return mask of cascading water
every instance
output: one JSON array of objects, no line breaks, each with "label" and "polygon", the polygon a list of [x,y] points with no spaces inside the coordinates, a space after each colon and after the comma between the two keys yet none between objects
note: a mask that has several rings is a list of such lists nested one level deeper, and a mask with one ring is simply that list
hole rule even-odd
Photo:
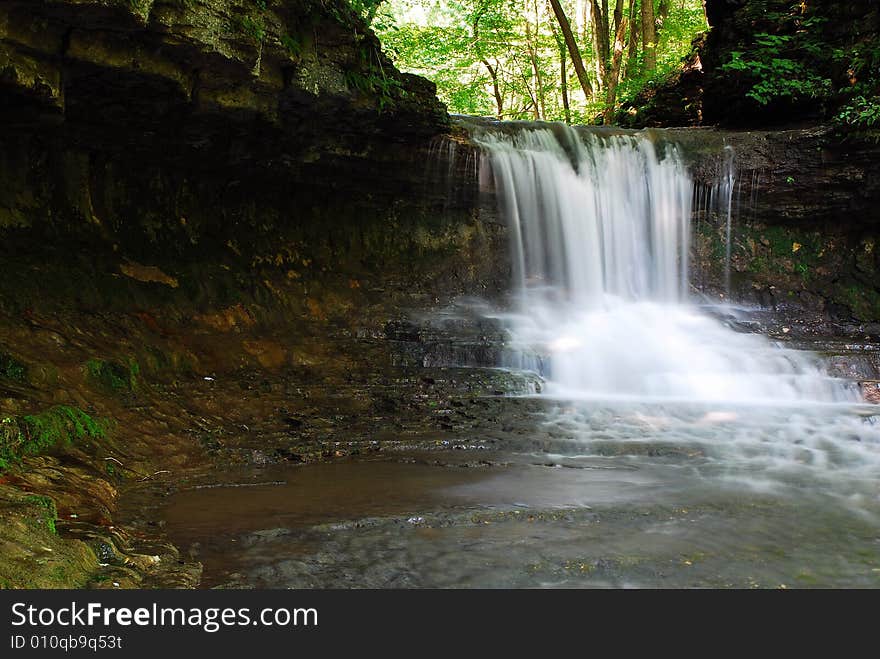
[{"label": "cascading water", "polygon": [[[567,398],[710,401],[762,404],[832,403],[859,400],[857,389],[826,375],[813,354],[782,349],[762,336],[739,333],[688,304],[688,256],[693,182],[675,146],[659,146],[643,135],[580,132],[560,125],[529,125],[512,129],[483,131],[476,137],[488,157],[502,211],[509,222],[515,285],[519,299],[513,325],[515,363],[507,365],[538,369],[548,380],[546,393]],[[733,190],[732,166],[726,168],[725,194],[728,208]]]}]

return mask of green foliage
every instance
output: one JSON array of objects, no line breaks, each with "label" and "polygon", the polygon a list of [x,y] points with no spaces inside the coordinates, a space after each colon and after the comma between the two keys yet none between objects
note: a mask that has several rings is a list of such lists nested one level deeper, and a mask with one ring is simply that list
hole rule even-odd
[{"label": "green foliage", "polygon": [[844,99],[835,117],[836,122],[843,126],[865,129],[880,126],[880,42],[858,43],[848,53],[847,72],[852,84],[844,88],[841,93]]},{"label": "green foliage", "polygon": [[0,353],[0,377],[24,383],[27,379],[28,367],[10,355],[5,353]]},{"label": "green foliage", "polygon": [[396,96],[403,92],[402,85],[398,80],[385,76],[383,72],[371,70],[366,74],[356,71],[346,71],[345,78],[348,86],[364,94],[377,97],[378,109],[380,113],[386,109],[394,105]]},{"label": "green foliage", "polygon": [[268,9],[266,0],[248,0],[247,4],[250,5],[248,12],[242,16],[236,16],[232,18],[233,28],[248,35],[258,44],[264,42],[266,35],[266,29],[264,12]]},{"label": "green foliage", "polygon": [[112,361],[107,361],[96,359],[90,359],[85,367],[88,378],[108,390],[114,392],[133,391],[137,389],[140,367],[137,361],[130,358],[125,365]]},{"label": "green foliage", "polygon": [[301,41],[292,35],[286,34],[280,37],[281,44],[292,57],[298,58],[302,55],[303,47]]},{"label": "green foliage", "polygon": [[818,3],[789,2],[785,10],[755,15],[753,24],[762,26],[755,34],[754,42],[746,49],[732,52],[730,60],[721,69],[746,81],[749,86],[747,96],[763,106],[781,100],[793,103],[811,102],[821,111],[831,114],[838,125],[855,128],[871,128],[880,124],[880,44],[870,41],[847,44],[835,31],[828,29],[833,21]]},{"label": "green foliage", "polygon": [[59,447],[72,444],[87,439],[100,439],[106,435],[106,424],[93,418],[83,411],[73,406],[58,405],[39,414],[20,417],[8,416],[0,419],[0,470],[5,469],[25,455],[37,455]]},{"label": "green foliage", "polygon": [[371,25],[378,15],[380,7],[385,0],[348,0],[348,3],[354,12],[358,14],[365,21],[368,26]]},{"label": "green foliage", "polygon": [[873,128],[880,125],[880,94],[876,94],[870,97],[860,94],[854,96],[840,108],[835,118],[838,123],[852,127],[863,128]]},{"label": "green foliage", "polygon": [[344,76],[349,89],[355,90],[367,96],[376,96],[379,114],[386,109],[394,107],[398,99],[402,98],[406,93],[399,79],[386,73],[382,64],[382,57],[370,45],[360,50],[360,58],[359,65],[355,68],[346,70]]},{"label": "green foliage", "polygon": [[[546,0],[391,0],[379,10],[374,26],[385,48],[400,69],[427,77],[437,85],[438,95],[452,113],[494,116],[499,114],[493,79],[494,74],[504,119],[528,119],[565,120],[560,55],[566,61],[565,84],[570,103],[569,115],[573,123],[592,123],[605,106],[605,92],[598,86],[593,27],[576,13],[574,0],[561,0],[571,25],[595,93],[591,99],[586,98],[576,77],[574,67],[562,41],[559,25]],[[618,100],[633,97],[645,86],[655,83],[680,66],[682,58],[688,54],[695,36],[707,28],[701,0],[677,0],[668,4],[669,12],[660,29],[656,69],[644,71],[638,49],[630,62],[626,48],[618,90]],[[628,2],[623,2],[624,13],[628,12]]]},{"label": "green foliage", "polygon": [[626,76],[620,80],[619,98],[623,101],[631,101],[645,88],[660,85],[672,74],[682,69],[682,61],[692,53],[694,40],[707,29],[706,17],[701,2],[687,2],[671,3],[670,11],[661,28],[657,52],[657,67],[652,70],[644,70],[640,51],[632,62],[625,62]]},{"label": "green foliage", "polygon": [[258,16],[256,17],[248,15],[236,19],[239,27],[244,33],[252,37],[258,44],[264,40],[266,33],[264,24],[262,18]]},{"label": "green foliage", "polygon": [[[822,44],[815,32],[800,29],[792,34],[774,34],[763,32],[755,34],[754,45],[748,52],[732,51],[730,61],[722,66],[722,70],[744,74],[753,81],[747,96],[764,106],[782,97],[795,101],[806,98],[821,99],[827,98],[834,88],[831,79],[818,73],[821,69],[815,65],[815,59],[823,56]],[[809,22],[815,27],[819,23]]]},{"label": "green foliage", "polygon": [[132,11],[145,17],[151,5],[152,4],[150,0],[125,0],[125,2]]}]

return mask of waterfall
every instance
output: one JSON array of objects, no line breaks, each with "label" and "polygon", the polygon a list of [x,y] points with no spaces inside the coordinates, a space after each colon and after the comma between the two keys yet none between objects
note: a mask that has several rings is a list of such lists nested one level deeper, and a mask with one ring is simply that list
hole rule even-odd
[{"label": "waterfall", "polygon": [[[511,322],[514,351],[507,365],[537,369],[547,380],[547,394],[570,397],[715,401],[767,404],[827,403],[859,400],[855,387],[827,376],[815,354],[784,349],[762,336],[738,332],[689,303],[688,260],[694,183],[676,146],[655,144],[650,134],[579,130],[555,124],[504,124],[475,131],[475,139],[485,151],[484,165],[493,179],[501,211],[509,226],[516,306]],[[731,153],[725,153],[723,191],[729,226],[734,182]]]}]

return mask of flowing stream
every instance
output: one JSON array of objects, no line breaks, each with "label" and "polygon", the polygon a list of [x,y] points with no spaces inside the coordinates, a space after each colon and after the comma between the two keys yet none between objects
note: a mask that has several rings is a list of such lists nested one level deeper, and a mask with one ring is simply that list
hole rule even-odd
[{"label": "flowing stream", "polygon": [[[726,586],[880,586],[880,437],[874,407],[863,404],[856,384],[828,376],[819,354],[787,349],[760,335],[739,331],[692,301],[688,267],[692,203],[702,203],[677,147],[656,140],[656,134],[577,130],[557,125],[481,123],[471,131],[484,153],[481,182],[492,181],[511,239],[513,305],[509,312],[480,312],[502,323],[510,332],[501,367],[538,374],[544,385],[534,396],[473,396],[446,367],[422,367],[417,377],[442,393],[423,410],[425,442],[329,465],[242,470],[213,476],[212,484],[174,496],[165,513],[171,538],[205,564],[205,585],[273,587]],[[730,234],[735,173],[731,151],[717,190]],[[406,386],[394,391],[384,384],[383,396],[406,397]]]}]

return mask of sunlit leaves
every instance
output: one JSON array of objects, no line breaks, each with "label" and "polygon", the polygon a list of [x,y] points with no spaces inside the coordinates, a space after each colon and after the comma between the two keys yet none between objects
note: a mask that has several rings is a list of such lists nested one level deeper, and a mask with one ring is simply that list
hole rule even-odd
[{"label": "sunlit leaves", "polygon": [[[373,24],[385,48],[401,69],[429,77],[437,84],[438,94],[453,113],[497,115],[498,110],[490,71],[495,73],[506,119],[533,119],[538,107],[543,108],[543,119],[562,120],[564,116],[559,43],[554,35],[555,17],[546,0],[387,0],[378,16],[389,16],[382,25]],[[681,65],[682,58],[689,52],[693,38],[707,28],[701,0],[676,0],[669,3],[669,12],[661,28],[657,67],[650,71],[642,71],[640,50],[635,51],[634,61],[624,63],[625,76],[619,81],[618,98],[622,100],[635,94],[644,85],[661,78]],[[584,13],[585,0],[561,0],[570,19],[589,75],[596,87],[592,26]],[[567,59],[565,84],[571,103],[571,120],[580,123],[592,123],[603,108],[604,94],[599,93],[588,103],[581,90],[571,62]],[[625,12],[629,2],[623,2]]]}]

